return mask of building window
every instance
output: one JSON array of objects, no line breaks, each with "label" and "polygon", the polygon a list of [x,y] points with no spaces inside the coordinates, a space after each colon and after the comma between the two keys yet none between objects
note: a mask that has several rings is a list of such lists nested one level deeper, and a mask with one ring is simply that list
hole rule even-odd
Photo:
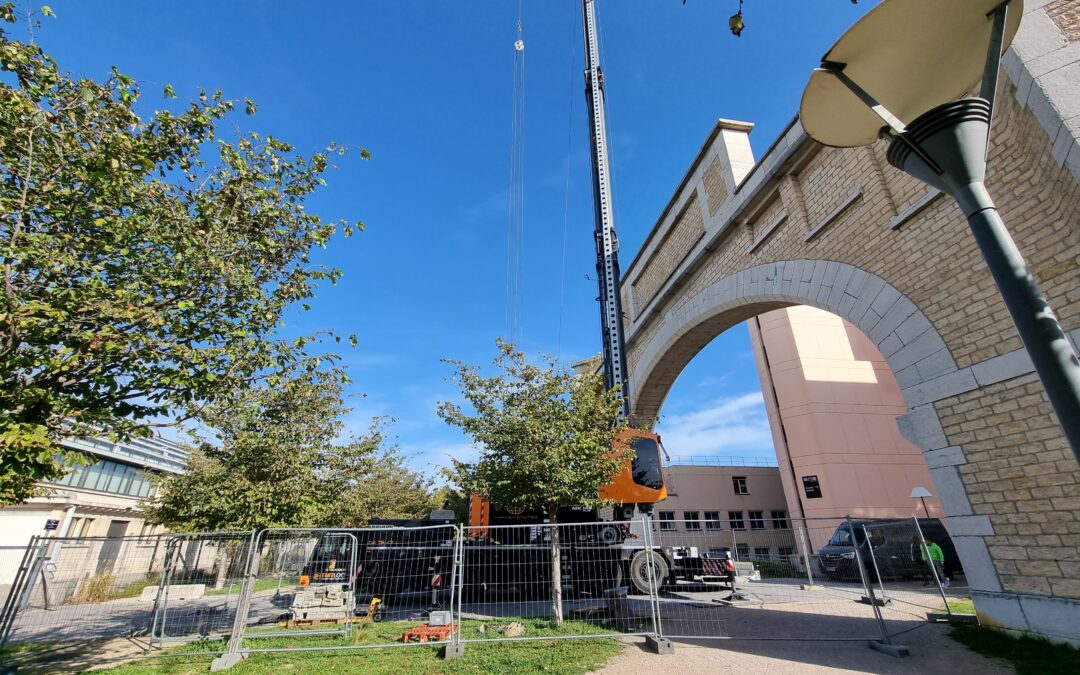
[{"label": "building window", "polygon": [[684,512],[684,518],[686,521],[685,526],[688,531],[696,530],[700,530],[701,526],[699,514],[701,512],[695,511]]},{"label": "building window", "polygon": [[721,530],[722,526],[720,512],[711,512],[708,511],[704,512],[705,522],[705,526],[707,530]]},{"label": "building window", "polygon": [[750,528],[753,530],[760,530],[765,529],[765,523],[762,511],[749,511]]},{"label": "building window", "polygon": [[736,558],[742,560],[748,559],[750,556],[749,550],[750,551],[748,544],[736,544]]},{"label": "building window", "polygon": [[733,476],[732,480],[734,492],[737,495],[744,495],[749,494],[746,477],[742,476]]},{"label": "building window", "polygon": [[707,551],[710,558],[719,559],[723,559],[727,557],[727,553],[731,550],[727,548],[711,548]]},{"label": "building window", "polygon": [[71,487],[136,497],[149,497],[151,489],[150,473],[136,467],[107,460],[100,460],[93,465],[77,467],[54,483]]},{"label": "building window", "polygon": [[659,511],[659,523],[661,531],[673,531],[676,529],[674,521],[674,512],[668,511]]},{"label": "building window", "polygon": [[754,557],[758,559],[769,559],[770,555],[770,547],[754,547]]},{"label": "building window", "polygon": [[93,518],[75,517],[72,520],[68,533],[68,537],[81,537],[90,536],[90,533],[94,520]]},{"label": "building window", "polygon": [[778,549],[778,554],[782,557],[786,557],[794,555],[794,548],[790,546],[779,546]]},{"label": "building window", "polygon": [[772,511],[771,513],[773,528],[776,529],[789,529],[790,526],[787,517],[786,511]]},{"label": "building window", "polygon": [[731,529],[736,530],[741,530],[745,529],[745,524],[743,518],[743,511],[731,511],[727,513]]}]

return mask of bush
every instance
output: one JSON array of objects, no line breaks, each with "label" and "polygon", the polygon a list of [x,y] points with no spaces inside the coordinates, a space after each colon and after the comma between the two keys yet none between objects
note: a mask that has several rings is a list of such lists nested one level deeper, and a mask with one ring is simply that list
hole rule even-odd
[{"label": "bush", "polygon": [[72,599],[72,604],[98,603],[110,599],[114,584],[114,576],[112,572],[107,571],[98,573],[85,579],[78,587]]}]

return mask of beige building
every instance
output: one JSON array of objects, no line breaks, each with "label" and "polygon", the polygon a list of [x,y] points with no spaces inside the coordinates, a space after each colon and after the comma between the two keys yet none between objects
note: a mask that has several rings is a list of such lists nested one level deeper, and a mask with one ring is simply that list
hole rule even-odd
[{"label": "beige building", "polygon": [[49,492],[23,504],[0,509],[0,597],[4,596],[14,578],[28,543],[33,535],[109,538],[65,548],[65,561],[73,556],[97,560],[92,567],[98,571],[112,571],[118,560],[153,553],[125,549],[132,546],[157,547],[158,541],[149,537],[162,529],[145,522],[142,504],[151,494],[151,476],[160,472],[179,473],[185,469],[188,453],[179,445],[161,438],[135,439],[125,442],[114,442],[100,438],[65,440],[65,447],[86,453],[97,459],[93,464],[79,467],[54,483],[42,484]]},{"label": "beige building", "polygon": [[724,550],[731,550],[738,560],[783,559],[796,553],[795,542],[779,469],[773,466],[685,465],[677,461],[666,470],[669,498],[657,504],[654,516],[662,545],[679,546],[696,546],[703,552],[721,556]]},{"label": "beige building", "polygon": [[[895,419],[908,411],[894,374],[879,350],[863,332],[834,314],[808,306],[795,306],[764,313],[748,322],[788,508],[796,517],[833,518],[848,515],[871,518],[943,517],[937,497],[926,498],[925,503],[911,497],[913,489],[935,487],[921,451],[901,435]],[[823,546],[827,528],[811,528],[814,548]]]}]

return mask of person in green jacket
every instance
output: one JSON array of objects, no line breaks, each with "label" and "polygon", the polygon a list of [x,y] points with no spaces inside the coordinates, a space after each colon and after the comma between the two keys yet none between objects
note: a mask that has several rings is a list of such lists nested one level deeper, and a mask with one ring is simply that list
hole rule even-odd
[{"label": "person in green jacket", "polygon": [[941,548],[934,542],[929,539],[924,539],[921,551],[921,558],[923,562],[927,562],[927,553],[929,553],[929,558],[943,587],[948,587],[950,583],[944,572],[944,554]]}]

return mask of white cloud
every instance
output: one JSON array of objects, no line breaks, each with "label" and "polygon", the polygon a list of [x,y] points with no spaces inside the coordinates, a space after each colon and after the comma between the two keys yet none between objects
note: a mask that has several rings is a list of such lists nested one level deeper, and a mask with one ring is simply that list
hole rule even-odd
[{"label": "white cloud", "polygon": [[715,400],[697,410],[683,414],[663,416],[657,428],[671,457],[743,454],[748,455],[769,455],[774,449],[769,423],[767,418],[761,392],[754,392],[746,394]]}]

